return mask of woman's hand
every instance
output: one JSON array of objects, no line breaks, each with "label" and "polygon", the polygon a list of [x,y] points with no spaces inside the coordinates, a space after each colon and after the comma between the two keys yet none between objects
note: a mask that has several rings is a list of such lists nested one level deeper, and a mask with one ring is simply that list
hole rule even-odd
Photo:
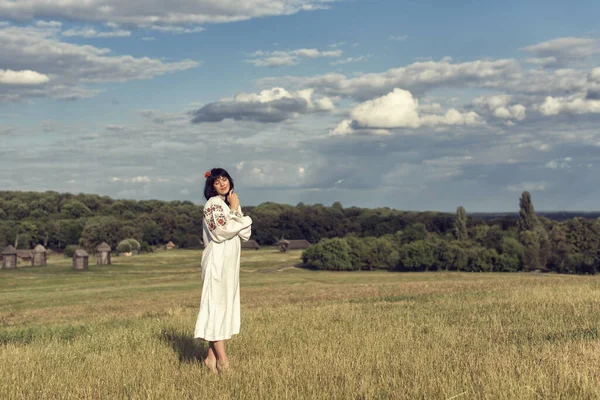
[{"label": "woman's hand", "polygon": [[232,191],[233,192],[230,192],[228,196],[228,200],[231,209],[236,210],[239,208],[239,199],[237,194]]}]

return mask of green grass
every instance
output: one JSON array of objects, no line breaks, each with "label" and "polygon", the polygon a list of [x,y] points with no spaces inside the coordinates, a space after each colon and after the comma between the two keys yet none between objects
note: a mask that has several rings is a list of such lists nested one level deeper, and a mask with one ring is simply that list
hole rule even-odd
[{"label": "green grass", "polygon": [[89,271],[72,271],[69,259],[51,258],[47,267],[0,270],[0,399],[110,398],[163,399],[368,398],[453,398],[526,399],[551,398],[579,399],[600,398],[600,334],[600,277],[534,274],[445,273],[330,272],[278,267],[298,264],[300,253],[263,249],[242,252],[242,331],[227,344],[233,370],[225,376],[209,375],[200,362],[207,351],[204,343],[192,338],[201,292],[200,251],[171,251],[133,257],[113,257],[114,265],[98,267],[91,257]]}]

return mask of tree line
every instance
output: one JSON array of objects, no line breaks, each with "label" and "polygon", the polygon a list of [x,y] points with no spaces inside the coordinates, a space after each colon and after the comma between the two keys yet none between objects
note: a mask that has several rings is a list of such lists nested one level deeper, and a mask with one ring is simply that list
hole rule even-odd
[{"label": "tree line", "polygon": [[[254,207],[244,207],[244,212],[253,218],[252,238],[262,245],[273,245],[280,239],[305,239],[316,245],[304,254],[306,263],[315,267],[343,269],[360,269],[425,270],[440,269],[510,271],[535,269],[571,273],[585,273],[598,271],[600,228],[600,219],[571,218],[555,221],[535,213],[530,194],[526,192],[521,195],[519,217],[508,215],[470,215],[460,206],[456,214],[435,212],[412,212],[382,208],[369,209],[356,207],[343,207],[338,201],[330,206],[297,204],[296,206],[266,202]],[[142,252],[171,241],[181,248],[199,248],[202,244],[202,207],[189,201],[129,200],[116,200],[106,196],[49,192],[0,191],[0,245],[12,244],[21,249],[41,244],[50,249],[61,251],[71,244],[92,250],[104,240],[114,249],[125,239],[136,239],[140,244]],[[322,257],[330,257],[341,253],[341,264],[331,263]]]},{"label": "tree line", "polygon": [[396,271],[417,271],[450,270],[481,272],[502,271],[506,272],[531,271],[588,274],[594,274],[600,270],[600,218],[590,220],[579,217],[561,221],[554,221],[536,215],[530,193],[522,192],[519,217],[512,222],[501,220],[482,221],[470,219],[463,207],[457,207],[452,229],[445,232],[430,231],[423,223],[416,223],[404,229],[377,237],[359,237],[354,234],[323,240],[303,252],[302,257],[304,264],[317,269],[338,270],[382,269]]}]

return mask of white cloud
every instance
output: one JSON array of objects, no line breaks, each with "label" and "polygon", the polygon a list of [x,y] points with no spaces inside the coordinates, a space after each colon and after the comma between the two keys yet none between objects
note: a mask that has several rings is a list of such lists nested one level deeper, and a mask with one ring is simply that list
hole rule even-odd
[{"label": "white cloud", "polygon": [[544,42],[534,45],[528,46],[522,49],[536,55],[536,58],[528,59],[528,62],[544,65],[567,64],[574,61],[588,58],[600,53],[600,40],[591,38],[567,37],[563,37]]},{"label": "white cloud", "polygon": [[273,122],[280,122],[291,118],[295,118],[302,114],[332,111],[335,107],[333,100],[327,97],[313,97],[314,90],[306,89],[295,92],[289,92],[283,88],[273,88],[256,93],[239,93],[232,99],[225,99],[218,102],[208,104],[197,110],[192,112],[193,117],[192,123],[220,122],[226,119],[253,121],[266,123]]},{"label": "white cloud", "polygon": [[206,30],[202,27],[194,27],[190,28],[188,27],[172,26],[168,26],[152,25],[147,28],[157,31],[175,34],[177,35],[186,34],[197,33]]},{"label": "white cloud", "polygon": [[510,191],[516,192],[529,191],[545,191],[547,186],[547,182],[523,182],[523,183],[516,185],[510,185],[506,188]]},{"label": "white cloud", "polygon": [[343,65],[347,64],[360,62],[365,61],[372,57],[372,55],[366,55],[362,56],[354,57],[349,57],[345,59],[337,60],[329,63],[333,66],[338,65]]},{"label": "white cloud", "polygon": [[351,114],[352,119],[356,121],[359,126],[366,128],[418,128],[421,124],[417,110],[418,104],[410,92],[396,88],[387,95],[371,100],[369,100],[355,107]]},{"label": "white cloud", "polygon": [[243,1],[203,0],[194,1],[182,0],[171,0],[168,6],[160,1],[151,2],[140,0],[90,0],[86,1],[72,0],[51,1],[45,0],[38,0],[16,1],[5,0],[0,2],[0,18],[19,21],[41,18],[51,18],[75,21],[96,22],[109,22],[140,27],[159,26],[179,26],[191,28],[195,25],[199,25],[211,23],[224,23],[262,17],[294,14],[301,11],[308,11],[325,8],[333,0],[247,0]]},{"label": "white cloud", "polygon": [[57,21],[36,21],[36,26],[42,28],[58,28],[62,27],[62,23]]},{"label": "white cloud", "polygon": [[486,111],[496,118],[504,120],[506,125],[511,126],[515,123],[511,120],[523,121],[526,117],[526,107],[521,104],[515,104],[509,105],[512,101],[512,96],[508,95],[492,95],[488,96],[484,96],[476,98],[471,102],[477,109]]},{"label": "white cloud", "polygon": [[390,36],[390,40],[399,41],[406,41],[408,39],[408,35],[403,35],[401,36]]},{"label": "white cloud", "polygon": [[96,38],[102,38],[123,37],[127,37],[131,36],[131,32],[126,30],[118,29],[120,30],[106,31],[98,31],[92,28],[82,28],[78,29],[71,29],[63,31],[61,34],[66,37],[73,37]]},{"label": "white cloud", "polygon": [[343,54],[341,50],[333,50],[323,51],[312,48],[305,48],[287,51],[275,51],[267,52],[259,50],[250,56],[254,57],[245,61],[259,67],[275,67],[296,65],[303,59],[311,59],[323,57],[339,57]]},{"label": "white cloud", "polygon": [[0,102],[17,101],[33,97],[49,97],[61,99],[74,99],[94,96],[98,91],[90,89],[84,85],[91,83],[116,82],[150,78],[172,72],[184,70],[198,66],[198,62],[190,60],[167,62],[147,57],[135,57],[127,55],[111,55],[110,49],[64,42],[59,39],[57,30],[41,28],[8,26],[0,29],[0,65],[12,71],[22,71],[31,70],[48,77],[50,81],[42,87],[17,87],[0,92]]},{"label": "white cloud", "polygon": [[600,113],[600,100],[594,100],[586,99],[584,95],[580,94],[575,96],[565,97],[556,97],[548,96],[543,103],[538,107],[541,113],[546,116],[550,116],[557,115],[561,113],[566,113],[578,115],[581,114]]},{"label": "white cloud", "polygon": [[[368,73],[349,78],[342,74],[334,73],[311,77],[282,77],[261,79],[258,83],[263,86],[282,84],[289,86],[294,86],[316,88],[327,95],[346,96],[361,100],[366,100],[386,94],[399,86],[414,93],[421,93],[435,88],[450,87],[477,87],[490,88],[503,87],[521,77],[520,64],[514,60],[480,60],[456,64],[452,64],[450,58],[439,61],[417,62],[404,67],[390,69],[380,73]],[[547,82],[543,82],[546,86],[547,91]],[[584,80],[588,78],[583,76]]]},{"label": "white cloud", "polygon": [[51,79],[47,75],[38,73],[34,71],[28,70],[15,71],[11,70],[4,70],[0,69],[0,84],[9,85],[39,85],[47,82]]},{"label": "white cloud", "polygon": [[[331,135],[347,135],[359,132],[363,129],[370,129],[368,133],[381,134],[390,134],[386,129],[417,128],[425,126],[433,127],[443,125],[447,126],[458,125],[479,125],[484,123],[476,112],[472,111],[463,113],[453,108],[442,114],[421,114],[418,102],[409,91],[397,88],[388,94],[359,104],[350,113],[351,119],[346,119],[330,132]],[[426,110],[431,110],[432,106],[427,106]]]},{"label": "white cloud", "polygon": [[133,183],[150,183],[151,181],[151,179],[147,176],[137,176],[131,179],[132,184]]},{"label": "white cloud", "polygon": [[345,45],[347,43],[345,42],[339,42],[331,44],[328,46],[332,48],[337,48]]},{"label": "white cloud", "polygon": [[422,125],[434,126],[441,125],[480,125],[484,123],[476,112],[472,111],[462,113],[452,107],[442,115],[426,115],[422,116],[421,121]]},{"label": "white cloud", "polygon": [[570,163],[573,159],[570,157],[566,157],[561,159],[556,160],[552,160],[546,163],[544,167],[551,169],[569,169],[570,167]]}]

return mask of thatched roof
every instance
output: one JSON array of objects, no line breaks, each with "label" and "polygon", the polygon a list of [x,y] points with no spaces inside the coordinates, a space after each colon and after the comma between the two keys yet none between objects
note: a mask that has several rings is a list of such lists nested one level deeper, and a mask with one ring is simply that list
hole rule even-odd
[{"label": "thatched roof", "polygon": [[283,242],[283,243],[287,242],[288,246],[287,248],[290,249],[303,249],[307,248],[312,245],[311,244],[311,243],[304,239],[300,239],[302,240],[285,240],[278,242],[278,246],[279,245]]},{"label": "thatched roof", "polygon": [[101,244],[97,246],[97,251],[111,251],[111,247],[106,242],[102,242]]},{"label": "thatched roof", "polygon": [[88,257],[88,253],[83,249],[79,248],[74,251],[74,256],[77,257]]},{"label": "thatched roof", "polygon": [[17,254],[17,252],[15,248],[11,245],[9,245],[3,250],[2,255],[13,255]]},{"label": "thatched roof", "polygon": [[44,246],[40,244],[38,244],[33,250],[34,253],[46,253],[46,250]]},{"label": "thatched roof", "polygon": [[171,241],[169,241],[166,246],[167,247],[176,247],[174,243]]}]

